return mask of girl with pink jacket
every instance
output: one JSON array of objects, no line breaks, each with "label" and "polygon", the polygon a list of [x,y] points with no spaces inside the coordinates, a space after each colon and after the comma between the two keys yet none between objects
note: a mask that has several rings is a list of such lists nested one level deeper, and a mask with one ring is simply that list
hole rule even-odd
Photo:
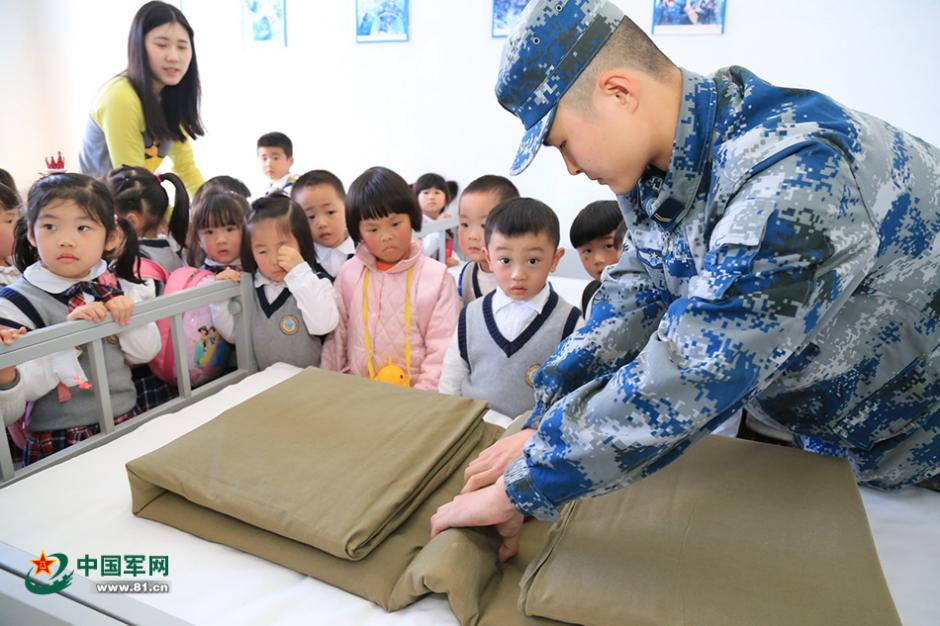
[{"label": "girl with pink jacket", "polygon": [[349,188],[346,207],[348,232],[357,244],[356,254],[340,268],[335,283],[340,319],[339,324],[324,344],[321,367],[381,381],[436,391],[445,354],[459,316],[459,302],[454,281],[442,263],[423,255],[420,242],[412,241],[412,231],[421,230],[422,215],[411,189],[402,177],[387,168],[374,167],[361,174]]}]

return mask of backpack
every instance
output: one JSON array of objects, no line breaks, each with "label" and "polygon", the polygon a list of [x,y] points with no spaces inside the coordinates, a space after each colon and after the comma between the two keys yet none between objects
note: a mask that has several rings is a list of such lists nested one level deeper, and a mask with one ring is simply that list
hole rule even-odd
[{"label": "backpack", "polygon": [[[183,341],[186,352],[191,386],[195,387],[220,376],[226,369],[235,347],[223,339],[214,327],[209,306],[204,306],[182,313],[184,334]],[[177,384],[174,353],[171,338],[171,318],[156,321],[161,339],[161,350],[150,363],[150,368],[157,377],[173,386]],[[175,270],[170,274],[166,282],[164,293],[169,294],[196,286],[209,277],[214,277],[212,271],[190,267],[183,267]]]}]

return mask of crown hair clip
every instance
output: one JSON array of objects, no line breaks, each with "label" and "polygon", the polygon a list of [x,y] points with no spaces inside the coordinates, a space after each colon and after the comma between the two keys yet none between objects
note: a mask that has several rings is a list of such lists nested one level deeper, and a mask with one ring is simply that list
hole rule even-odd
[{"label": "crown hair clip", "polygon": [[65,172],[65,167],[64,158],[59,150],[56,157],[45,157],[46,168],[49,173]]}]

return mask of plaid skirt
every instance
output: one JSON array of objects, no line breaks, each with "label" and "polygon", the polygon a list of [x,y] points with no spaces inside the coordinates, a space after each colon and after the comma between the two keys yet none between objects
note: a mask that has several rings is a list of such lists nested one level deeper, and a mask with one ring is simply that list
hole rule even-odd
[{"label": "plaid skirt", "polygon": [[141,413],[166,403],[178,395],[175,388],[163,381],[153,374],[147,364],[132,366],[132,378],[136,389],[137,399],[135,410],[137,414]]},{"label": "plaid skirt", "polygon": [[[23,466],[29,465],[90,437],[100,432],[100,426],[96,423],[90,425],[73,427],[52,431],[31,431],[27,437],[26,445],[23,449],[23,455],[22,462]],[[129,412],[114,418],[114,425],[120,424],[138,413],[136,407]]]}]

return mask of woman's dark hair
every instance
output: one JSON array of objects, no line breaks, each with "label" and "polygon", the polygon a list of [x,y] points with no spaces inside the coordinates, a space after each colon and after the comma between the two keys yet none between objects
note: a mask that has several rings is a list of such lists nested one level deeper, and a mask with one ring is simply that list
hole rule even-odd
[{"label": "woman's dark hair", "polygon": [[294,198],[301,188],[312,187],[320,185],[327,185],[333,188],[337,193],[339,197],[345,201],[346,193],[342,182],[336,175],[326,170],[314,170],[306,172],[302,175],[294,182],[291,192],[291,197]]},{"label": "woman's dark hair", "polygon": [[441,190],[445,195],[445,207],[457,196],[458,190],[458,184],[454,181],[447,181],[441,175],[433,173],[426,173],[419,177],[414,186],[414,191],[416,198],[424,190],[431,188],[435,188]]},{"label": "woman's dark hair", "polygon": [[[107,255],[110,270],[119,278],[135,283],[140,284],[144,282],[140,275],[141,258],[139,251],[137,234],[132,224],[126,218],[120,217],[116,221],[118,229],[122,232],[124,241],[120,251],[116,256],[112,251]],[[124,253],[130,249],[127,254]]]},{"label": "woman's dark hair", "polygon": [[246,234],[242,238],[241,256],[243,271],[253,273],[258,269],[251,250],[251,229],[253,225],[265,220],[272,219],[278,220],[278,224],[285,232],[289,232],[297,242],[301,256],[310,266],[315,273],[325,275],[324,271],[317,261],[314,245],[307,218],[300,206],[284,194],[273,194],[255,200],[251,205],[246,218]]},{"label": "woman's dark hair", "polygon": [[187,264],[198,268],[205,260],[205,254],[200,245],[199,238],[199,231],[208,228],[221,228],[233,225],[238,226],[242,232],[242,241],[246,239],[245,226],[245,217],[249,210],[248,202],[242,195],[229,191],[217,190],[199,197],[193,206],[192,219],[186,255]]},{"label": "woman's dark hair", "polygon": [[164,218],[169,205],[169,196],[160,183],[161,179],[171,182],[175,190],[175,202],[168,226],[169,233],[181,247],[186,245],[189,226],[189,198],[185,185],[177,175],[170,173],[161,174],[159,179],[146,168],[125,165],[109,172],[105,180],[114,200],[116,213],[122,217],[130,213],[138,213],[144,221],[144,229],[148,231],[158,227]]},{"label": "woman's dark hair", "polygon": [[[54,173],[37,180],[28,191],[25,219],[19,220],[15,229],[14,263],[19,270],[23,271],[39,259],[37,249],[28,241],[28,235],[32,230],[43,208],[56,200],[70,200],[83,209],[89,217],[103,226],[106,233],[106,241],[116,229],[114,203],[111,194],[103,183],[85,175],[74,173]],[[124,246],[120,257],[112,260],[115,264],[124,263],[127,256],[136,257],[136,252],[133,246]],[[109,255],[103,254],[104,259]]]},{"label": "woman's dark hair", "polygon": [[12,210],[20,208],[22,201],[16,188],[15,182],[10,174],[5,169],[0,169],[0,210]]},{"label": "woman's dark hair", "polygon": [[361,240],[359,225],[363,219],[379,219],[396,214],[403,214],[409,217],[413,231],[421,231],[422,214],[416,199],[416,194],[401,176],[388,168],[377,166],[368,169],[356,179],[352,183],[347,194],[346,209],[347,231],[357,245]]},{"label": "woman's dark hair", "polygon": [[[146,3],[138,10],[131,24],[128,40],[128,63],[126,74],[141,102],[146,128],[155,141],[172,140],[183,142],[189,137],[194,138],[205,134],[199,113],[201,91],[193,29],[181,11],[173,5],[154,0]],[[152,30],[167,23],[179,23],[188,33],[191,49],[191,59],[188,69],[178,84],[164,87],[159,97],[153,92],[154,75],[150,67],[144,37]]]}]

